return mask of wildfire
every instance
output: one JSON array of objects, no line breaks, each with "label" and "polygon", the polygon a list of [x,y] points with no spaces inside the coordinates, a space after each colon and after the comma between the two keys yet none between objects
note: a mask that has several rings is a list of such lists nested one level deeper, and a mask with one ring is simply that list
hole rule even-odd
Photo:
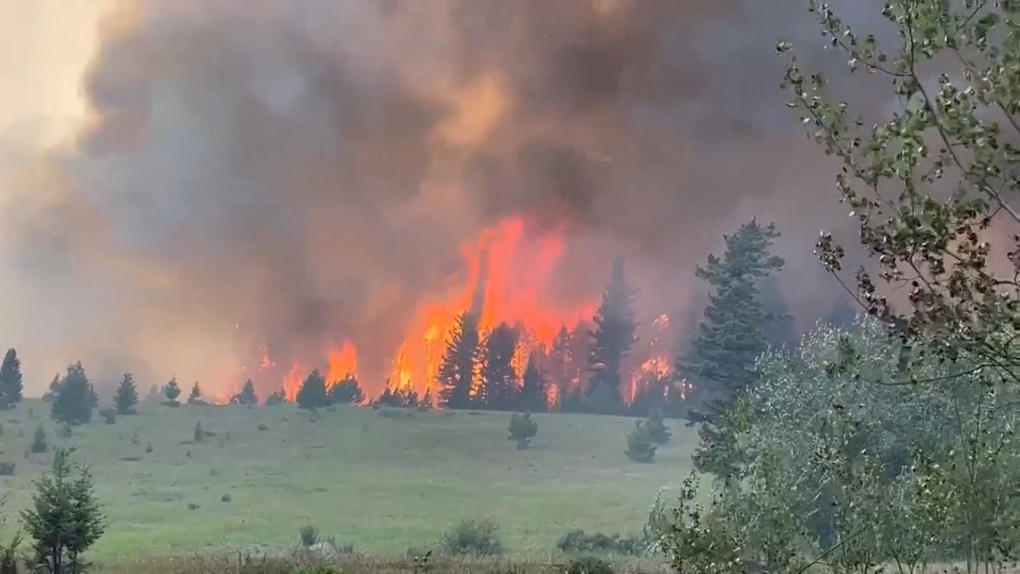
[{"label": "wildfire", "polygon": [[[424,301],[411,316],[403,338],[393,351],[389,371],[375,380],[359,380],[368,397],[376,395],[388,385],[395,389],[412,389],[421,395],[428,389],[436,393],[437,376],[446,346],[458,316],[466,311],[475,313],[482,338],[503,322],[515,327],[519,337],[511,363],[518,378],[518,385],[533,353],[544,360],[556,344],[555,340],[564,326],[571,332],[571,364],[558,366],[560,379],[566,374],[567,388],[572,390],[584,384],[584,346],[587,342],[587,323],[594,315],[599,301],[595,298],[570,305],[559,304],[547,298],[553,276],[565,253],[563,235],[554,230],[532,238],[526,232],[526,222],[520,218],[507,218],[497,226],[485,230],[474,240],[461,244],[462,272],[450,277],[447,289]],[[669,317],[663,314],[652,323],[651,335],[642,339],[632,355],[624,400],[631,403],[641,387],[653,379],[663,380],[671,374],[668,343]],[[350,375],[358,376],[358,354],[353,340],[343,339],[340,344],[324,349],[321,371],[329,387]],[[301,385],[314,366],[295,361],[283,375],[282,388],[288,400],[294,400]],[[264,345],[260,350],[259,372],[265,376],[280,372]],[[548,404],[557,405],[564,390],[548,385]]]}]

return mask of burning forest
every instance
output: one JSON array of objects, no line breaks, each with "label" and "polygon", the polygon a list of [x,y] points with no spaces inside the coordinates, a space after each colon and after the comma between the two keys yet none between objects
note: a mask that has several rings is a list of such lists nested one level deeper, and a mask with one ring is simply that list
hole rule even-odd
[{"label": "burning forest", "polygon": [[[547,296],[560,264],[567,255],[562,229],[544,229],[535,236],[524,218],[513,217],[483,231],[477,239],[461,244],[462,270],[448,278],[446,290],[417,308],[409,318],[404,336],[388,356],[359,355],[356,333],[338,334],[336,343],[323,348],[316,362],[282,361],[267,343],[258,344],[252,366],[244,366],[242,376],[252,380],[263,396],[280,391],[288,400],[294,401],[303,382],[314,369],[320,372],[329,388],[345,380],[357,380],[369,401],[385,393],[402,393],[420,397],[436,397],[449,382],[442,377],[443,362],[452,360],[453,342],[467,327],[476,333],[477,342],[471,350],[471,397],[482,397],[494,369],[515,389],[521,389],[529,366],[540,375],[544,409],[571,408],[563,403],[566,396],[586,394],[591,371],[606,367],[591,358],[594,319],[600,311],[599,286],[593,284],[592,297],[566,304],[553,301]],[[667,315],[662,314],[641,327],[619,368],[620,398],[628,406],[653,387],[664,393],[667,385],[683,394],[683,382],[674,380],[672,369],[675,335]],[[506,362],[502,369],[490,363]],[[243,377],[229,396],[240,388]]]}]

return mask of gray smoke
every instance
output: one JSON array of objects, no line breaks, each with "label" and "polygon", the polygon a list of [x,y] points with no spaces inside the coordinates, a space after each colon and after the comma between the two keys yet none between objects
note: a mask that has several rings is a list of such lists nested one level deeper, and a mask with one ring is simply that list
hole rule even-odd
[{"label": "gray smoke", "polygon": [[[16,206],[3,230],[15,256],[5,272],[17,278],[21,324],[2,333],[28,352],[29,388],[40,391],[58,366],[79,357],[102,379],[128,367],[159,383],[171,375],[212,381],[251,359],[241,351],[265,340],[278,359],[315,363],[324,342],[352,338],[364,369],[381,373],[418,302],[460,266],[458,245],[508,216],[525,217],[533,235],[566,225],[568,252],[548,296],[566,301],[596,296],[609,271],[610,253],[628,255],[646,318],[683,308],[697,289],[692,268],[721,243],[721,236],[754,215],[780,224],[795,311],[809,322],[834,303],[833,288],[810,254],[815,235],[842,214],[832,190],[833,166],[805,139],[778,86],[782,65],[772,50],[778,37],[792,38],[812,50],[821,44],[804,3],[757,0],[437,0],[425,3],[412,0],[159,0],[132,7],[133,23],[105,33],[83,88],[97,118],[71,151],[45,157],[38,202]],[[808,53],[808,64],[838,70],[839,63],[817,50]],[[876,1],[855,4],[852,16],[861,19]]]}]

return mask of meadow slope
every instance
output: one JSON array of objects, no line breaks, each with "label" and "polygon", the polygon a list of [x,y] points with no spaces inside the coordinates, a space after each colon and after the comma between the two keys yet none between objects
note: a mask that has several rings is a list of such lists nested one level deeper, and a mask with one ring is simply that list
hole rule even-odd
[{"label": "meadow slope", "polygon": [[[0,477],[0,486],[7,494],[5,537],[16,527],[16,511],[29,504],[33,479],[48,468],[51,455],[27,453],[36,425],[44,424],[51,448],[64,444],[75,447],[75,458],[91,465],[99,495],[110,521],[108,532],[95,547],[94,557],[104,561],[262,545],[294,545],[300,526],[310,524],[365,553],[401,556],[408,548],[433,545],[445,530],[463,518],[490,518],[498,523],[509,555],[539,560],[553,557],[556,538],[572,527],[609,533],[639,531],[659,489],[676,487],[687,475],[697,433],[672,420],[674,439],[659,451],[655,464],[635,464],[625,458],[625,437],[634,419],[586,415],[536,414],[539,431],[530,449],[520,452],[507,437],[508,413],[430,412],[342,407],[313,416],[290,405],[257,408],[200,406],[142,406],[138,415],[120,417],[110,426],[97,416],[89,426],[76,428],[69,439],[60,439],[45,404],[29,400],[16,411],[0,412],[0,461],[17,463],[14,476]],[[198,421],[213,435],[194,445],[194,427]]]}]

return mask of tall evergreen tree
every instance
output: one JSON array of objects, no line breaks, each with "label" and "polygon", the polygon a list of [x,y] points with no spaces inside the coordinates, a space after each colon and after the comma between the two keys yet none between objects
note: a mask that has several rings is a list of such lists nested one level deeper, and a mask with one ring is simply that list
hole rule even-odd
[{"label": "tall evergreen tree", "polygon": [[259,398],[256,392],[254,384],[252,380],[248,379],[243,386],[241,391],[232,398],[231,402],[237,404],[251,407],[259,405]]},{"label": "tall evergreen tree", "polygon": [[692,415],[692,419],[705,422],[700,430],[701,442],[695,454],[695,463],[699,470],[725,478],[733,475],[738,461],[735,457],[735,438],[731,421],[738,397],[757,382],[755,362],[768,346],[765,330],[768,324],[768,316],[762,308],[759,289],[760,281],[783,268],[784,260],[770,253],[773,242],[780,236],[774,224],[763,225],[753,220],[741,226],[735,234],[724,236],[726,247],[722,258],[709,254],[706,265],[696,268],[696,276],[708,283],[711,291],[696,338],[689,353],[678,361],[676,371],[682,377],[693,383],[700,406]]},{"label": "tall evergreen tree", "polygon": [[14,348],[10,348],[5,355],[2,364],[0,364],[0,409],[6,409],[10,408],[21,401],[23,397],[23,380],[21,370],[21,363]]},{"label": "tall evergreen tree", "polygon": [[445,351],[436,378],[440,387],[439,398],[441,406],[452,409],[464,409],[472,407],[472,394],[479,343],[478,321],[477,316],[469,312],[465,312],[458,316],[451,330]]},{"label": "tall evergreen tree", "polygon": [[164,394],[170,404],[176,404],[177,400],[181,393],[181,390],[178,384],[175,376],[174,375],[164,388]]},{"label": "tall evergreen tree", "polygon": [[556,386],[559,396],[563,396],[572,386],[571,367],[573,361],[571,343],[571,335],[566,325],[562,324],[550,347],[547,359],[546,373],[549,378],[550,383]]},{"label": "tall evergreen tree", "polygon": [[797,345],[798,339],[792,315],[789,311],[789,307],[781,291],[777,278],[774,273],[762,278],[760,284],[761,302],[765,320],[763,330],[767,343],[773,347],[783,347],[792,348]]},{"label": "tall evergreen tree", "polygon": [[190,392],[187,402],[190,405],[200,404],[204,403],[202,396],[202,392],[199,383],[195,382]]},{"label": "tall evergreen tree", "polygon": [[538,362],[534,355],[530,355],[522,379],[522,385],[519,392],[518,403],[518,408],[530,412],[542,412],[547,410],[546,383],[538,367]]},{"label": "tall evergreen tree", "polygon": [[623,410],[621,390],[622,383],[621,365],[636,341],[637,322],[633,302],[636,291],[627,284],[624,274],[624,264],[621,257],[614,261],[611,277],[594,318],[595,328],[590,333],[591,344],[588,355],[587,366],[589,373],[589,383],[586,400],[591,411],[608,414],[620,414]]},{"label": "tall evergreen tree", "polygon": [[512,364],[517,344],[517,332],[504,322],[499,324],[485,340],[482,362],[480,394],[477,401],[479,405],[492,410],[513,410],[516,391],[516,374]]},{"label": "tall evergreen tree", "polygon": [[301,386],[296,396],[295,402],[299,408],[306,409],[324,408],[329,405],[329,399],[325,379],[318,370],[313,370],[307,377]]},{"label": "tall evergreen tree", "polygon": [[68,365],[66,375],[60,380],[56,394],[51,405],[51,416],[55,421],[71,425],[79,425],[88,423],[91,419],[93,406],[93,397],[94,390],[87,377],[81,362]]},{"label": "tall evergreen tree", "polygon": [[114,399],[114,404],[117,414],[124,415],[135,414],[135,408],[138,402],[138,395],[136,385],[132,374],[127,371],[123,376],[115,392]]}]

